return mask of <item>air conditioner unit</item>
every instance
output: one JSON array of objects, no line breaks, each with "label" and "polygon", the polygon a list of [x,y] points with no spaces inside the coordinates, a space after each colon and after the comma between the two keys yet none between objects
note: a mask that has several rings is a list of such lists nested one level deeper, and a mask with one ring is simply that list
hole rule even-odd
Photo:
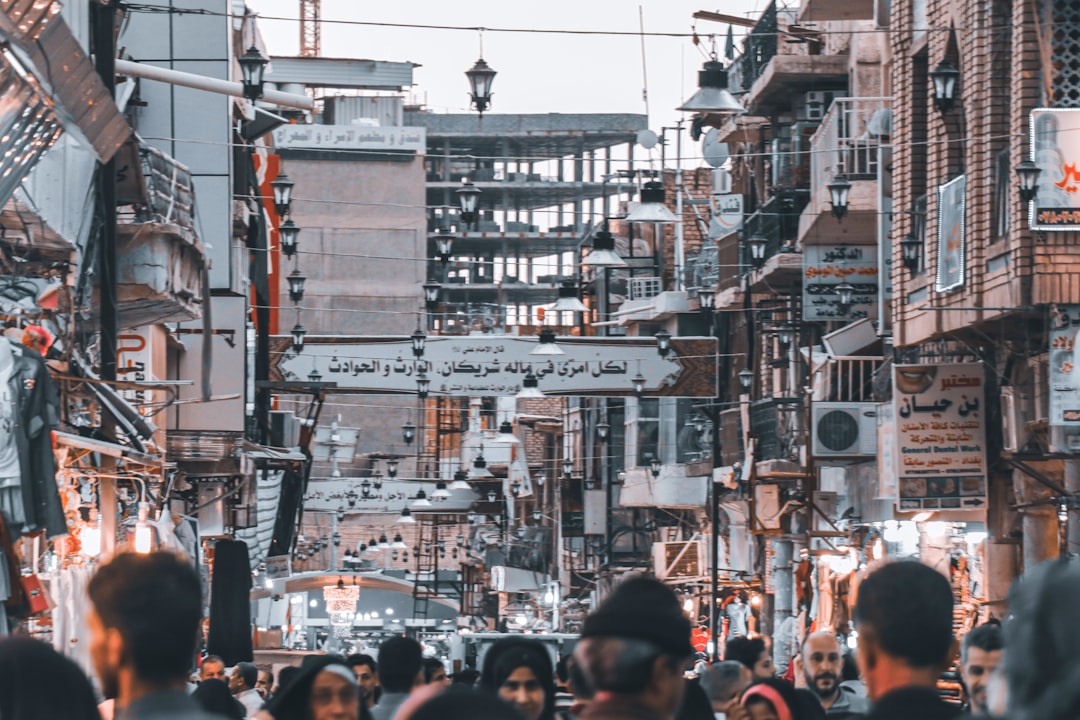
[{"label": "air conditioner unit", "polygon": [[876,407],[874,403],[849,402],[815,402],[812,407],[812,451],[815,457],[867,457],[876,455],[877,447],[877,430]]},{"label": "air conditioner unit", "polygon": [[674,542],[659,542],[653,543],[653,570],[656,577],[660,579],[704,577],[707,573],[708,564],[704,543],[698,540]]}]

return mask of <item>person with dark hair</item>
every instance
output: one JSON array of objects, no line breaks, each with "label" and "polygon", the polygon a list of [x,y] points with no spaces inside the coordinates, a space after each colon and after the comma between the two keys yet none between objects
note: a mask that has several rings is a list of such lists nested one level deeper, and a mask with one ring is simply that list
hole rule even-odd
[{"label": "person with dark hair", "polygon": [[274,684],[274,674],[271,666],[260,666],[258,669],[258,675],[255,688],[264,700],[269,700],[271,695]]},{"label": "person with dark hair", "polygon": [[91,604],[87,620],[90,636],[90,654],[105,698],[116,698],[115,713],[127,720],[139,720],[167,715],[176,720],[197,720],[211,718],[186,691],[188,674],[194,657],[202,613],[202,598],[199,577],[187,560],[167,551],[147,554],[124,553],[117,555],[97,571],[87,586]]},{"label": "person with dark hair", "polygon": [[690,640],[691,625],[673,591],[655,578],[639,576],[623,581],[597,609],[585,619],[580,639],[574,651],[574,658],[595,693],[593,700],[581,714],[581,720],[620,720],[630,717],[640,720],[673,720],[685,689],[684,672],[695,652]]},{"label": "person with dark hair", "polygon": [[373,707],[378,701],[379,690],[378,665],[374,658],[366,654],[351,654],[346,659],[346,664],[353,669],[361,689],[362,699],[367,709]]},{"label": "person with dark hair", "polygon": [[229,684],[222,680],[214,679],[209,679],[201,682],[192,694],[192,698],[196,700],[201,708],[207,712],[236,720],[244,720],[248,714],[244,705],[234,697]]},{"label": "person with dark hair", "polygon": [[71,660],[62,656],[46,643],[26,637],[11,636],[0,639],[0,719],[10,720],[100,720],[92,686],[80,668]]},{"label": "person with dark hair", "polygon": [[988,715],[987,698],[987,689],[991,675],[996,671],[1002,660],[1004,643],[1002,630],[999,625],[985,624],[974,628],[965,636],[961,646],[960,672],[967,698],[966,711],[973,715]]},{"label": "person with dark hair", "polygon": [[[1004,625],[1004,677],[1007,682],[1008,708],[1004,716],[1012,720],[1074,720],[1080,716],[1080,626],[1076,619],[1077,608],[1080,604],[1080,560],[1065,557],[1041,563],[1027,570],[1011,587],[1008,600],[1009,615]],[[987,693],[987,703],[992,711],[998,705],[993,681]]]},{"label": "person with dark hair", "polygon": [[803,690],[796,690],[792,684],[779,678],[768,678],[755,681],[743,693],[741,703],[748,713],[751,720],[824,720],[826,716],[823,708],[810,692]]},{"label": "person with dark hair", "polygon": [[679,706],[675,714],[675,720],[714,720],[714,714],[711,703],[705,691],[698,681],[688,681],[685,685],[685,690]]},{"label": "person with dark hair", "polygon": [[572,656],[563,654],[559,656],[555,666],[555,679],[556,683],[555,702],[555,714],[561,717],[565,717],[569,712],[574,703],[574,697],[569,685],[569,678],[568,665]]},{"label": "person with dark hair", "polygon": [[384,691],[378,703],[370,710],[374,720],[392,720],[401,704],[406,700],[414,687],[422,683],[422,648],[414,639],[398,636],[386,640],[380,647],[378,655],[379,681]]},{"label": "person with dark hair", "polygon": [[843,665],[843,655],[837,635],[830,631],[823,631],[809,634],[804,641],[800,653],[795,659],[795,671],[801,673],[807,687],[817,698],[829,718],[840,720],[856,720],[866,716],[870,707],[869,701],[841,688],[841,676]]},{"label": "person with dark hair", "polygon": [[712,706],[714,715],[718,717],[728,715],[734,707],[738,705],[741,694],[752,683],[752,676],[749,668],[737,661],[732,660],[720,661],[706,668],[700,679],[703,688]]},{"label": "person with dark hair", "polygon": [[423,680],[423,685],[429,685],[434,684],[446,686],[451,683],[446,673],[444,664],[439,659],[432,657],[425,657],[422,662]]},{"label": "person with dark hair", "polygon": [[554,713],[555,686],[552,662],[545,648],[538,641],[512,637],[497,641],[487,652],[484,658],[479,686],[496,694],[506,702],[512,705],[528,720],[552,720]]},{"label": "person with dark hair", "polygon": [[488,693],[478,691],[463,684],[454,684],[444,692],[438,694],[424,702],[406,720],[524,720],[521,714],[513,707]]},{"label": "person with dark hair", "polygon": [[342,657],[333,655],[307,656],[295,675],[260,712],[259,716],[268,715],[275,720],[370,720],[371,715],[360,700],[361,695],[355,674]]},{"label": "person with dark hair", "polygon": [[272,695],[276,697],[279,694],[300,674],[300,668],[290,665],[281,669],[278,673],[277,680],[277,684],[272,690]]},{"label": "person with dark hair", "polygon": [[913,717],[922,720],[946,720],[959,716],[960,708],[942,701],[935,689],[937,679],[955,656],[957,647],[953,634],[953,594],[949,581],[940,573],[916,561],[889,562],[868,575],[859,586],[854,618],[859,637],[858,663],[873,707],[868,717],[874,720],[906,720]]},{"label": "person with dark hair", "polygon": [[479,671],[471,667],[466,667],[452,675],[452,685],[463,685],[469,687],[474,687],[479,679],[480,675]]},{"label": "person with dark hair", "polygon": [[199,675],[200,681],[211,679],[216,679],[225,681],[227,677],[226,672],[226,666],[224,661],[220,656],[214,655],[207,655],[202,661]]},{"label": "person with dark hair", "polygon": [[247,715],[253,714],[263,705],[264,701],[262,697],[255,688],[258,678],[258,669],[253,663],[239,662],[234,668],[229,680],[229,688],[239,702],[244,706]]},{"label": "person with dark hair", "polygon": [[775,677],[776,669],[764,640],[760,637],[750,638],[739,636],[727,641],[724,653],[724,659],[738,661],[748,668],[755,680]]}]

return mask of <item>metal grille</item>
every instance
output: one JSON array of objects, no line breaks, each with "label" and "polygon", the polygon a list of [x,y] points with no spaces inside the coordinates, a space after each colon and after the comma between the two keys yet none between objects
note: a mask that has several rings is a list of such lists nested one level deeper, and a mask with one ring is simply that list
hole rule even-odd
[{"label": "metal grille", "polygon": [[638,300],[651,298],[660,294],[663,290],[662,278],[653,276],[648,277],[632,278],[630,282],[630,300]]},{"label": "metal grille", "polygon": [[1052,66],[1056,71],[1052,81],[1053,107],[1080,107],[1080,4],[1073,0],[1052,0],[1053,14],[1052,53]]}]

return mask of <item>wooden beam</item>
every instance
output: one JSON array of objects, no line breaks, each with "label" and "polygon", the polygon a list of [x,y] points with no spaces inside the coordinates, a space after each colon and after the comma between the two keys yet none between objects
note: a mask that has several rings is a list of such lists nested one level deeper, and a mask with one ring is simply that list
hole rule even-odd
[{"label": "wooden beam", "polygon": [[744,27],[752,28],[756,25],[756,21],[725,14],[707,11],[698,11],[693,14],[693,19],[699,19],[727,23]]}]

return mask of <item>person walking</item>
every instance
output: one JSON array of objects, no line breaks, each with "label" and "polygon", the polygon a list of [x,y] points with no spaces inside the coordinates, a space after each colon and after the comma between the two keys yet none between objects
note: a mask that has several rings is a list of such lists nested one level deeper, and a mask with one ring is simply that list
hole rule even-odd
[{"label": "person walking", "polygon": [[682,698],[685,686],[684,670],[689,667],[695,651],[690,641],[691,626],[672,590],[656,579],[639,576],[623,581],[598,608],[585,619],[580,639],[574,651],[574,658],[595,694],[593,700],[581,713],[580,720],[673,720]]},{"label": "person walking", "polygon": [[915,561],[890,562],[869,574],[859,587],[854,616],[859,639],[858,664],[873,706],[868,716],[872,720],[952,720],[960,715],[960,707],[942,701],[935,689],[937,679],[956,655],[957,644],[953,635],[953,593],[948,580],[932,568]]},{"label": "person walking", "polygon": [[353,670],[361,688],[362,700],[367,708],[372,708],[378,700],[379,690],[378,665],[374,658],[366,654],[353,654],[346,657],[346,662]]},{"label": "person walking", "polygon": [[147,554],[124,553],[116,556],[97,571],[87,586],[91,604],[87,620],[90,633],[90,655],[104,695],[115,700],[115,717],[119,720],[209,720],[222,717],[205,712],[187,692],[187,680],[195,653],[202,612],[202,595],[198,576],[187,560],[166,551]]},{"label": "person walking", "polygon": [[961,646],[961,655],[960,672],[967,698],[965,710],[973,716],[980,716],[989,714],[987,692],[990,680],[1002,661],[1003,649],[1003,635],[1001,627],[996,624],[984,624],[974,628],[965,636]]},{"label": "person walking", "polygon": [[38,640],[20,636],[11,636],[0,639],[0,720],[100,720],[92,686],[82,670],[71,660],[62,656],[50,646]]},{"label": "person walking", "polygon": [[248,716],[252,715],[263,706],[264,700],[255,687],[258,680],[258,669],[254,664],[246,662],[240,662],[234,668],[229,680],[229,688],[236,698],[244,707]]},{"label": "person walking", "polygon": [[383,692],[378,702],[370,711],[374,720],[393,720],[399,708],[409,696],[415,686],[423,684],[422,665],[422,648],[414,639],[399,636],[388,639],[381,645],[378,655],[379,679]]},{"label": "person walking", "polygon": [[555,684],[553,666],[547,652],[541,644],[532,640],[511,637],[497,641],[487,652],[484,659],[480,683],[482,688],[487,689],[515,707],[528,720],[553,720],[555,707]]},{"label": "person walking", "polygon": [[361,691],[354,672],[340,656],[326,655],[307,659],[294,678],[277,692],[274,697],[255,717],[277,720],[371,720],[370,713],[361,701]]},{"label": "person walking", "polygon": [[859,720],[869,714],[870,704],[868,700],[842,688],[841,683],[841,676],[843,668],[843,653],[838,639],[834,633],[825,631],[810,634],[805,639],[799,654],[795,659],[795,672],[801,673],[807,689],[815,695],[825,711],[827,717],[837,720]]},{"label": "person walking", "polygon": [[735,637],[727,641],[724,653],[724,660],[732,660],[740,662],[750,670],[753,680],[768,679],[776,676],[776,669],[765,641],[761,638]]}]

